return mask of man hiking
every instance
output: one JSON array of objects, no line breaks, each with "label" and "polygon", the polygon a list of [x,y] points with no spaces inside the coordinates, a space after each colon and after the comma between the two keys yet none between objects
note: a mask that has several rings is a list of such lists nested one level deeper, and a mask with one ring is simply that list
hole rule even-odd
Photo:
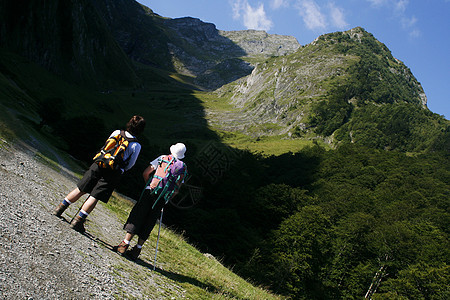
[{"label": "man hiking", "polygon": [[[127,255],[131,260],[136,260],[141,252],[142,246],[148,238],[158,218],[163,207],[178,191],[185,179],[187,172],[187,166],[180,160],[184,158],[186,147],[182,142],[171,146],[169,155],[162,155],[152,161],[148,167],[144,170],[143,175],[144,179],[147,183],[142,195],[131,211],[127,220],[123,228],[126,232],[124,240],[112,249],[122,255]],[[138,242],[131,250],[127,250],[134,235],[138,235]],[[150,175],[155,172],[153,176]]]},{"label": "man hiking", "polygon": [[74,203],[82,196],[88,192],[89,196],[81,208],[78,215],[72,221],[70,225],[73,229],[81,233],[85,233],[84,223],[87,217],[96,206],[98,200],[107,203],[113,191],[119,184],[123,173],[133,167],[140,153],[141,146],[138,142],[136,137],[143,132],[146,123],[143,117],[136,115],[130,119],[126,125],[126,130],[115,130],[108,139],[105,145],[98,154],[94,157],[94,161],[81,180],[77,183],[77,187],[69,193],[53,212],[55,216],[61,217],[62,213],[68,208],[70,204]]}]

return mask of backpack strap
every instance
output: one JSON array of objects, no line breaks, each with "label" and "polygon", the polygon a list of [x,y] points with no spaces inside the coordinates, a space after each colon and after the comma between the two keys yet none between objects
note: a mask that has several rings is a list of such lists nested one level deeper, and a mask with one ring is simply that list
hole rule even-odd
[{"label": "backpack strap", "polygon": [[[138,139],[136,137],[130,138],[126,136],[125,130],[121,130],[120,132],[120,136],[124,138],[124,139],[129,142],[128,143],[127,147],[133,142],[137,142],[138,144]],[[123,162],[124,164],[128,162],[131,158],[131,155],[129,155],[126,160],[123,160]]]},{"label": "backpack strap", "polygon": [[170,157],[172,158],[167,162],[166,168],[165,166],[164,172],[167,172],[167,170],[171,164],[175,162],[176,160],[176,158],[170,155],[167,157],[171,158]]},{"label": "backpack strap", "polygon": [[120,130],[120,135],[128,141],[129,143],[134,142],[138,142],[138,139],[136,137],[130,138],[126,136],[125,130]]},{"label": "backpack strap", "polygon": [[[179,180],[180,180],[181,176],[185,176],[182,178],[186,178],[187,174],[187,170],[186,166],[183,161],[184,172],[183,173],[178,175],[175,180],[172,177],[171,179],[165,186],[159,195],[157,199],[154,203],[152,207],[153,210],[158,201],[162,198],[165,200],[165,204],[167,204],[171,198],[174,193],[178,188],[176,184]],[[167,190],[168,188],[173,182],[175,185],[174,189],[172,191],[168,192]]]},{"label": "backpack strap", "polygon": [[[167,172],[167,170],[170,166],[172,163],[176,161],[176,158],[170,155],[166,157],[168,158],[168,160],[163,158],[162,157],[158,163],[159,166],[158,167],[162,165],[162,163],[167,163],[166,167],[164,168],[164,172]],[[164,178],[156,174],[156,169],[155,171],[155,175],[154,173],[153,178],[159,179],[160,181]],[[167,175],[169,173],[166,173],[166,177]]]}]

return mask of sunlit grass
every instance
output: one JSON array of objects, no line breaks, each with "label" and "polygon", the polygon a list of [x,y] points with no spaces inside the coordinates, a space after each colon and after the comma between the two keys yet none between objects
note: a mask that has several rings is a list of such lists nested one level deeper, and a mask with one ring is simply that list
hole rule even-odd
[{"label": "sunlit grass", "polygon": [[[273,294],[261,287],[257,287],[235,274],[218,260],[210,255],[205,255],[186,241],[182,234],[177,233],[163,225],[161,229],[156,265],[156,271],[151,274],[154,261],[157,233],[158,235],[158,222],[143,248],[141,256],[143,268],[135,268],[127,275],[136,280],[141,280],[150,274],[161,276],[166,281],[182,288],[186,299],[282,299],[282,297]],[[115,193],[106,206],[111,211],[122,221],[126,219],[133,205],[132,201],[123,198]],[[153,288],[146,286],[142,283],[143,294],[150,296],[154,292]],[[166,289],[167,297],[175,297],[171,294],[171,289]],[[126,268],[119,273],[128,272]]]},{"label": "sunlit grass", "polygon": [[233,105],[229,103],[229,100],[223,97],[219,97],[216,95],[212,93],[201,92],[197,91],[193,95],[198,98],[201,102],[203,107],[206,109],[210,109],[222,111],[233,111],[236,109]]}]

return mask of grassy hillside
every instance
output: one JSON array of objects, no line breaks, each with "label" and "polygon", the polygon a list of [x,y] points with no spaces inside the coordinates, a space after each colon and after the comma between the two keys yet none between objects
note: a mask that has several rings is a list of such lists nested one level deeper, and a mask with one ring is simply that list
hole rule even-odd
[{"label": "grassy hillside", "polygon": [[[260,141],[273,136],[291,146],[295,152],[297,145],[314,139],[334,145],[345,143],[358,143],[382,149],[393,149],[405,151],[422,151],[439,144],[439,140],[443,139],[449,124],[442,117],[431,113],[426,107],[426,97],[420,84],[405,65],[393,56],[387,47],[362,28],[355,28],[349,31],[332,33],[321,36],[311,43],[302,47],[295,53],[281,57],[263,58],[248,58],[256,67],[251,74],[222,87],[214,92],[218,97],[212,101],[221,105],[208,105],[207,114],[213,127],[233,135],[237,132],[247,135],[248,140]],[[402,129],[389,115],[396,115],[406,127]],[[369,135],[377,141],[371,143]],[[245,145],[249,142],[239,138]]]},{"label": "grassy hillside", "polygon": [[[186,291],[185,296],[188,299],[283,299],[283,297],[273,294],[260,287],[256,287],[249,282],[243,279],[222,265],[220,258],[215,258],[209,254],[204,254],[188,243],[183,235],[163,226],[161,230],[157,260],[157,267],[156,271],[167,278],[167,284],[175,283]],[[132,206],[130,201],[122,198],[116,194],[106,206],[116,214],[121,221],[125,221]],[[143,264],[147,261],[154,261],[155,247],[154,238],[143,249],[141,256],[144,261],[138,262]],[[142,297],[151,297],[156,293],[159,295],[164,292],[164,287],[159,287],[159,291],[155,291],[143,284]],[[137,272],[133,276],[138,281],[145,278],[146,274]],[[158,225],[157,223],[152,234],[157,235]],[[171,297],[168,293],[166,296]]]},{"label": "grassy hillside", "polygon": [[[217,94],[209,92],[203,92],[197,91],[193,95],[200,100],[205,113],[205,118],[210,129],[215,132],[223,143],[237,149],[244,150],[265,155],[278,155],[289,152],[296,152],[307,146],[311,146],[314,140],[302,139],[293,139],[286,136],[274,136],[269,134],[253,135],[248,132],[253,130],[258,131],[262,130],[267,133],[280,125],[267,123],[261,124],[256,121],[252,124],[246,126],[245,131],[234,130],[227,127],[225,128],[220,124],[226,123],[233,124],[237,127],[242,125],[242,121],[239,117],[242,111],[225,98],[217,96]],[[320,144],[327,145],[320,140],[317,140]]]}]

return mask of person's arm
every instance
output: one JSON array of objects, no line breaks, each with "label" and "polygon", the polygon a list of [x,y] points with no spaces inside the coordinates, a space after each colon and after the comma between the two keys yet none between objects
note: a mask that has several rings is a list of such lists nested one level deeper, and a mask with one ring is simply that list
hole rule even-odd
[{"label": "person's arm", "polygon": [[144,181],[147,182],[149,179],[151,175],[151,173],[156,169],[153,167],[154,166],[150,164],[144,171],[143,174]]},{"label": "person's arm", "polygon": [[[128,147],[131,148],[133,152],[132,152],[124,169],[124,171],[127,171],[133,167],[136,162],[141,150],[141,145],[138,143],[134,143]],[[127,147],[127,149],[126,152],[128,149]]]},{"label": "person's arm", "polygon": [[154,171],[155,171],[158,166],[160,160],[162,156],[159,156],[159,157],[150,162],[149,166],[145,169],[143,173],[143,177],[146,182],[149,180],[150,176],[150,174]]}]

